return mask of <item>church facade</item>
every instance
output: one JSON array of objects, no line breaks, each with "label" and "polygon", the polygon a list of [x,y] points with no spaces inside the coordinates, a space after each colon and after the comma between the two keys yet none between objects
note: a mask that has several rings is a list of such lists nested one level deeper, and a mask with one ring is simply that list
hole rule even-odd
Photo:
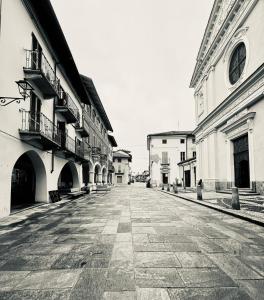
[{"label": "church facade", "polygon": [[263,133],[264,127],[264,37],[264,1],[258,0],[215,0],[213,7],[201,44],[190,86],[194,91],[196,110],[196,128],[194,132],[196,138],[197,154],[197,180],[203,179],[205,190],[224,190],[236,186],[241,189],[245,189],[264,194],[264,137]]}]

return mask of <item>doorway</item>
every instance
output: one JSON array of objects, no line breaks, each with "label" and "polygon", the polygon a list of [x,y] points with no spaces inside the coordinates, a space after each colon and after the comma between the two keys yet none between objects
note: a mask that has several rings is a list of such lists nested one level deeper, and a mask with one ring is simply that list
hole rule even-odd
[{"label": "doorway", "polygon": [[162,183],[164,184],[168,184],[168,173],[163,173],[162,176]]},{"label": "doorway", "polygon": [[122,184],[122,176],[117,176],[117,184]]},{"label": "doorway", "polygon": [[237,138],[233,141],[234,149],[234,160],[235,182],[235,186],[239,188],[249,188],[250,186],[250,179],[249,160],[248,139],[248,135],[247,135]]},{"label": "doorway", "polygon": [[27,154],[23,154],[17,161],[14,166],[12,171],[11,186],[11,210],[18,209],[32,205],[35,201],[36,181],[35,171],[32,162]]},{"label": "doorway", "polygon": [[190,187],[191,179],[191,177],[190,170],[187,170],[183,173],[185,173],[185,187]]}]

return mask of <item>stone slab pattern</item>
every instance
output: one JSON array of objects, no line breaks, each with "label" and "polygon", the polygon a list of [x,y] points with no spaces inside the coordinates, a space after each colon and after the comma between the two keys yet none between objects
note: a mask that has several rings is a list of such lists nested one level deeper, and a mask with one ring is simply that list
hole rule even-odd
[{"label": "stone slab pattern", "polygon": [[13,215],[0,221],[0,299],[93,299],[118,300],[129,299],[152,300],[187,299],[263,299],[264,277],[264,228],[249,223],[181,199],[146,188],[141,184],[135,184],[130,186],[116,187],[109,193],[88,196],[68,202],[46,205]]}]

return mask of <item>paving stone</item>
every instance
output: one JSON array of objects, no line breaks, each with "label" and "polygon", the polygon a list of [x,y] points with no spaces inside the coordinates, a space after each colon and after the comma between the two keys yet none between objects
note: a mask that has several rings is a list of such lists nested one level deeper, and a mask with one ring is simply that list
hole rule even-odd
[{"label": "paving stone", "polygon": [[0,291],[6,291],[14,289],[30,272],[20,271],[21,272],[7,271],[0,271]]},{"label": "paving stone", "polygon": [[137,300],[170,300],[170,298],[166,289],[156,288],[137,288]]},{"label": "paving stone", "polygon": [[179,275],[176,268],[135,268],[135,273],[136,285],[139,287],[160,288],[161,287],[185,287],[184,283]]},{"label": "paving stone", "polygon": [[255,300],[263,300],[264,282],[264,280],[239,280],[239,285],[244,288],[250,297]]},{"label": "paving stone", "polygon": [[166,249],[173,252],[201,252],[200,248],[198,247],[196,243],[164,243]]},{"label": "paving stone", "polygon": [[169,250],[164,247],[166,246],[162,243],[134,243],[133,246],[135,252],[168,252]]},{"label": "paving stone", "polygon": [[69,289],[58,289],[56,290],[18,290],[7,292],[0,292],[0,299],[3,300],[47,300],[45,299],[54,300],[68,300],[70,296],[71,290]]},{"label": "paving stone", "polygon": [[171,300],[224,300],[222,299],[231,300],[251,300],[251,299],[247,293],[243,290],[239,288],[230,288],[225,287],[221,288],[184,288],[186,289],[179,288],[175,289],[173,288],[169,288],[168,291]]},{"label": "paving stone", "polygon": [[209,257],[226,273],[230,276],[235,279],[262,279],[263,277],[245,264],[236,257],[225,254],[224,254],[218,253],[220,254],[210,254]]},{"label": "paving stone", "polygon": [[193,268],[195,269],[178,269],[178,271],[180,275],[187,287],[236,287],[237,285],[229,276],[220,269],[206,268],[201,268],[197,269]]},{"label": "paving stone", "polygon": [[188,243],[193,241],[189,238],[181,235],[168,234],[166,235],[152,234],[148,234],[148,238],[150,243],[159,243],[163,242],[166,243]]},{"label": "paving stone", "polygon": [[130,233],[118,233],[116,236],[116,240],[114,241],[119,242],[132,242],[132,234]]},{"label": "paving stone", "polygon": [[80,235],[74,234],[76,235],[70,234],[72,235],[62,235],[57,238],[55,237],[56,238],[55,243],[73,244],[78,243],[76,244],[83,243],[93,243],[97,236],[94,234],[90,234]]},{"label": "paving stone", "polygon": [[126,266],[121,268],[120,266],[118,267],[110,267],[107,272],[107,277],[106,290],[109,291],[135,291],[135,283],[134,272],[133,268],[127,267]]},{"label": "paving stone", "polygon": [[181,267],[181,265],[179,261],[172,252],[137,252],[135,253],[134,254],[134,263],[135,267],[140,268],[147,268],[145,267],[152,268],[156,267],[159,268],[163,268],[161,267],[170,268]]},{"label": "paving stone", "polygon": [[135,234],[156,234],[156,232],[154,228],[152,227],[148,227],[145,226],[141,227],[133,227],[132,229],[132,233]]},{"label": "paving stone", "polygon": [[177,252],[175,254],[178,259],[180,263],[183,268],[205,268],[216,267],[218,266],[211,261],[206,255],[200,253],[192,252]]},{"label": "paving stone", "polygon": [[132,236],[134,244],[135,243],[149,243],[148,235],[146,234],[133,234]]},{"label": "paving stone", "polygon": [[125,223],[119,223],[118,225],[117,232],[120,233],[127,233],[131,232],[132,228],[131,230],[131,223],[129,222]]},{"label": "paving stone", "polygon": [[9,271],[23,271],[46,270],[50,269],[52,265],[59,257],[59,255],[45,255],[47,256],[41,255],[29,255],[25,256],[18,256],[9,260],[4,264],[0,267],[0,270]]},{"label": "paving stone", "polygon": [[32,272],[28,275],[27,275],[25,279],[20,282],[16,287],[18,290],[23,289],[58,289],[69,288],[73,287],[76,283],[81,272],[81,270],[50,270],[48,271]]},{"label": "paving stone", "polygon": [[101,300],[106,286],[106,282],[107,270],[105,269],[84,269],[80,276],[71,293],[70,299],[73,300],[77,300],[75,299],[82,300],[92,299],[95,300]]},{"label": "paving stone", "polygon": [[104,292],[103,296],[103,300],[136,300],[136,293],[134,292],[129,291],[119,292],[111,292],[107,291],[109,292]]}]

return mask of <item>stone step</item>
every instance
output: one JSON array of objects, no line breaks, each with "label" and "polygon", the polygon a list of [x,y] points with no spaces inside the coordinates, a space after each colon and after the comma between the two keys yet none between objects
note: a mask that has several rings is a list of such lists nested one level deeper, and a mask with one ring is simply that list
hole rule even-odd
[{"label": "stone step", "polygon": [[[242,189],[238,189],[239,193],[239,195],[244,196],[256,196],[260,195],[259,193],[255,192],[252,190],[248,188],[240,188]],[[225,190],[221,190],[217,191],[217,193],[230,194],[232,194],[232,189],[227,189]]]}]

